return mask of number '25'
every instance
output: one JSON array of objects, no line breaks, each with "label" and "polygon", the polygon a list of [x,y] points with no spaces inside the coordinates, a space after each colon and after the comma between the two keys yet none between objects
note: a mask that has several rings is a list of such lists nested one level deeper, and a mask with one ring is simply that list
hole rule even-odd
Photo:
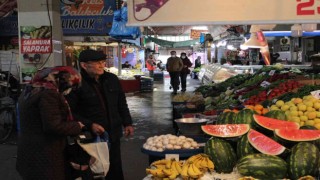
[{"label": "number '25'", "polygon": [[[295,0],[298,2],[297,7],[297,15],[315,15],[315,10],[314,8],[315,0]],[[317,13],[320,14],[320,7],[317,7]],[[306,2],[301,2],[301,1],[305,1]]]}]

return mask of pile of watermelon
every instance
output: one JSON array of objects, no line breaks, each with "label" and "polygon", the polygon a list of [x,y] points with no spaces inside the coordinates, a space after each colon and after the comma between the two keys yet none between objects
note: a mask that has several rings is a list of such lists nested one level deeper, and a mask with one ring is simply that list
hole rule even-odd
[{"label": "pile of watermelon", "polygon": [[209,155],[214,163],[216,172],[221,173],[230,173],[236,170],[243,176],[251,176],[258,179],[282,179],[286,178],[293,179],[298,179],[305,176],[319,177],[320,172],[320,130],[305,128],[307,129],[301,129],[298,123],[276,119],[259,115],[246,111],[247,115],[243,114],[239,117],[229,113],[225,115],[218,120],[219,124],[202,126],[202,130],[207,134],[212,136],[205,145],[205,153]]}]

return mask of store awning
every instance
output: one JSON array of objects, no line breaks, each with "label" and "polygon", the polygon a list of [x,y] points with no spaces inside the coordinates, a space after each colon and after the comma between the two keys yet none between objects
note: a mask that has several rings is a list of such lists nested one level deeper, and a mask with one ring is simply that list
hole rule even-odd
[{"label": "store awning", "polygon": [[161,46],[162,47],[172,48],[185,47],[190,46],[195,44],[195,43],[200,41],[199,39],[183,41],[176,42],[163,40],[161,39],[151,37],[147,37],[146,40],[146,41],[150,41],[155,43]]}]

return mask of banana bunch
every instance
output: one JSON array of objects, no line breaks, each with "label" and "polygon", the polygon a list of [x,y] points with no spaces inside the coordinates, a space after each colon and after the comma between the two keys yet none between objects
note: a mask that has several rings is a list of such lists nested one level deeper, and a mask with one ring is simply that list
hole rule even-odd
[{"label": "banana bunch", "polygon": [[159,160],[152,163],[150,167],[152,168],[146,168],[146,173],[152,175],[154,179],[165,180],[171,180],[175,179],[179,176],[182,171],[182,163],[177,161],[174,159],[170,160],[164,159],[160,160]]},{"label": "banana bunch", "polygon": [[201,153],[203,154],[198,154],[190,157],[187,161],[192,162],[194,163],[196,167],[200,169],[203,173],[208,172],[213,172],[214,169],[214,165],[212,161],[210,160],[208,155]]}]

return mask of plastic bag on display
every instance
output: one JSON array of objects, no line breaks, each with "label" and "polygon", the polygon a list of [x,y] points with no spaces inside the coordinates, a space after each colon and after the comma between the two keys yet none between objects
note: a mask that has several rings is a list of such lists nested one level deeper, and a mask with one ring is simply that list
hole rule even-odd
[{"label": "plastic bag on display", "polygon": [[128,19],[127,16],[127,7],[122,7],[121,9],[114,12],[114,16],[111,31],[110,29],[109,35],[114,38],[119,39],[134,39],[138,38],[141,34],[139,27],[127,27],[126,24]]},{"label": "plastic bag on display", "polygon": [[98,175],[103,177],[106,176],[109,170],[110,165],[109,158],[109,138],[107,133],[105,132],[102,136],[97,136],[94,142],[84,143],[80,141],[78,141],[78,143],[81,147],[84,150],[92,157],[94,158],[94,162],[90,164],[90,168],[94,174],[94,175]]}]

